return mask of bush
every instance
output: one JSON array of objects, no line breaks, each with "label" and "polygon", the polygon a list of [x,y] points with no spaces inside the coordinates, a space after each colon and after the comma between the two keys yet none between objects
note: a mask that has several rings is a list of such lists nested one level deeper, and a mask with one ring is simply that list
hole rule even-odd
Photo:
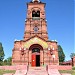
[{"label": "bush", "polygon": [[0,61],[0,66],[3,66],[3,61]]},{"label": "bush", "polygon": [[73,67],[72,70],[75,70],[75,67]]}]

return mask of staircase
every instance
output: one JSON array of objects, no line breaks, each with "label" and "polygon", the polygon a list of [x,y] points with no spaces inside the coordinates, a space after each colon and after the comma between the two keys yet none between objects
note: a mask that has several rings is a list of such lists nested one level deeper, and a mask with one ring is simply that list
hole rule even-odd
[{"label": "staircase", "polygon": [[48,75],[48,74],[45,67],[29,67],[29,71],[28,69],[27,75]]},{"label": "staircase", "polygon": [[48,71],[48,74],[51,75],[61,75],[57,69],[48,69],[51,71]]},{"label": "staircase", "polygon": [[60,75],[59,71],[58,70],[58,69],[52,67],[48,69],[48,70],[47,72],[46,67],[29,67],[27,72],[27,70],[16,70],[16,73],[13,75]]},{"label": "staircase", "polygon": [[47,69],[46,71],[46,67],[31,67],[19,66],[16,68],[16,70],[15,74],[11,74],[13,73],[9,74],[11,73],[3,74],[4,75],[72,75],[70,74],[65,74],[67,73],[60,74],[58,70],[58,66],[54,65],[51,65],[47,67]]},{"label": "staircase", "polygon": [[52,65],[48,66],[48,74],[51,75],[61,75],[58,70],[58,69],[57,65]]},{"label": "staircase", "polygon": [[27,74],[27,70],[16,70],[16,73],[13,75],[26,75]]}]

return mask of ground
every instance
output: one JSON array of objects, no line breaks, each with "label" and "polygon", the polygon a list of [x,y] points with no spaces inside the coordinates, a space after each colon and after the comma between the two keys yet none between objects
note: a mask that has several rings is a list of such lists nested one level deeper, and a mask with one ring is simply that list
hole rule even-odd
[{"label": "ground", "polygon": [[[6,73],[15,73],[15,70],[0,70],[0,75],[2,75]],[[75,75],[75,70],[70,70],[64,71],[66,70],[61,70],[58,72],[63,73],[69,73],[73,75]]]},{"label": "ground", "polygon": [[2,75],[6,73],[15,73],[15,70],[0,70],[0,75]]},{"label": "ground", "polygon": [[69,73],[73,75],[75,75],[75,70],[59,70],[60,73]]}]

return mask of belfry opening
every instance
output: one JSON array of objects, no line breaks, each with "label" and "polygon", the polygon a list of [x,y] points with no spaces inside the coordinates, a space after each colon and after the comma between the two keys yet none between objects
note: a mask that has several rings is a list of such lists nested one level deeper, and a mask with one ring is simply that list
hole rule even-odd
[{"label": "belfry opening", "polygon": [[32,13],[32,17],[40,17],[40,11],[39,10],[37,11],[33,10]]}]

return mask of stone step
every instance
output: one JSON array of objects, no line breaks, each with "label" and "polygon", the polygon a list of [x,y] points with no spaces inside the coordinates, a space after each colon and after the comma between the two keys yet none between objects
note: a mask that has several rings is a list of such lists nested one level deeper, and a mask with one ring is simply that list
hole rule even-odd
[{"label": "stone step", "polygon": [[49,69],[48,72],[49,75],[61,75],[58,70],[59,69]]},{"label": "stone step", "polygon": [[47,68],[45,67],[29,67],[29,69],[41,69],[45,70]]},{"label": "stone step", "polygon": [[48,72],[47,73],[46,67],[30,67],[29,66],[28,71],[24,69],[25,70],[20,69],[22,70],[16,70],[15,74],[13,75],[60,75],[59,71],[57,71],[59,70],[54,67],[56,66],[52,67],[51,65],[51,68],[48,68]]},{"label": "stone step", "polygon": [[46,68],[44,67],[29,67],[29,71],[37,71],[35,70],[40,71],[46,71]]},{"label": "stone step", "polygon": [[16,70],[15,74],[13,75],[26,75],[27,74],[27,70]]},{"label": "stone step", "polygon": [[29,67],[29,69],[27,75],[43,75],[41,74],[45,75],[49,75],[48,74],[45,67]]},{"label": "stone step", "polygon": [[45,75],[48,75],[48,73],[44,72],[28,72],[27,75],[43,75],[41,74]]}]

